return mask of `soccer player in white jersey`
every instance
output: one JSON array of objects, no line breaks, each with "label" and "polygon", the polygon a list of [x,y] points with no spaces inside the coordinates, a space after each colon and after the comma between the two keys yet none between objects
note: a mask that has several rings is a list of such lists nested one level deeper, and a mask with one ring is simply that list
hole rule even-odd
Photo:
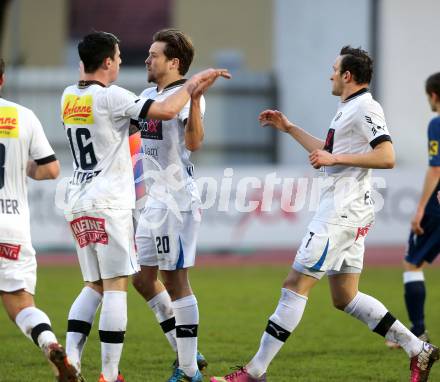
[{"label": "soccer player in white jersey", "polygon": [[[15,322],[22,332],[38,346],[56,367],[57,381],[72,382],[82,380],[75,368],[70,363],[63,348],[58,342],[52,330],[49,317],[35,306],[34,299],[36,280],[36,263],[35,252],[31,242],[29,209],[28,205],[26,175],[36,180],[55,179],[59,174],[59,163],[45,135],[39,120],[31,110],[0,97],[0,293],[3,304],[11,320]],[[5,62],[0,58],[0,90],[3,86],[5,81]]]},{"label": "soccer player in white jersey", "polygon": [[326,141],[316,138],[291,122],[280,111],[266,110],[259,115],[260,123],[264,126],[270,126],[288,134],[304,147],[309,153],[310,164],[321,171],[322,176],[327,178],[322,192],[319,206],[298,251],[291,270],[284,282],[278,306],[269,320],[258,351],[248,364],[231,374],[221,378],[212,377],[211,381],[247,382],[266,381],[266,371],[270,363],[301,320],[310,291],[322,276],[327,274],[334,306],[365,323],[371,330],[399,344],[410,357],[411,382],[426,381],[433,362],[439,358],[439,349],[433,345],[423,342],[391,315],[384,305],[374,298],[359,291],[358,285],[363,263],[364,240],[374,220],[374,208],[370,199],[371,193],[370,177],[372,168],[393,168],[395,160],[393,148],[381,107],[372,97],[368,90],[373,70],[372,61],[367,52],[347,46],[342,49],[333,66],[332,83],[332,94],[340,97],[340,104],[328,131]]},{"label": "soccer player in white jersey", "polygon": [[121,61],[118,40],[114,35],[104,32],[94,32],[84,37],[78,45],[79,56],[83,64],[84,71],[78,84],[66,87],[61,99],[61,115],[72,153],[74,171],[66,190],[65,216],[70,225],[77,251],[85,286],[73,304],[69,313],[66,351],[74,364],[79,370],[82,351],[97,309],[102,300],[99,329],[101,343],[102,367],[100,382],[124,381],[117,370],[122,350],[127,321],[127,294],[128,276],[139,270],[134,245],[134,234],[131,210],[135,207],[134,182],[128,140],[130,119],[151,118],[167,120],[172,118],[185,106],[193,91],[203,91],[220,76],[228,76],[227,71],[210,69],[195,75],[176,93],[162,102],[138,97],[122,88],[111,84],[117,79]]},{"label": "soccer player in white jersey", "polygon": [[[191,99],[174,119],[163,121],[151,119],[140,119],[137,124],[142,140],[144,174],[161,172],[164,176],[158,177],[151,176],[145,179],[148,195],[140,216],[136,233],[136,241],[141,271],[133,277],[133,285],[145,299],[153,311],[177,357],[174,370],[168,382],[189,381],[201,381],[203,377],[200,371],[206,367],[207,363],[203,356],[197,352],[197,335],[199,319],[197,301],[189,283],[188,272],[195,262],[197,236],[200,223],[200,197],[193,176],[193,165],[190,161],[190,154],[201,146],[204,135],[203,116],[205,109],[205,102],[202,92],[193,92]],[[179,91],[186,82],[184,78],[191,64],[194,54],[194,47],[188,36],[176,29],[166,29],[156,32],[149,50],[149,55],[145,62],[148,73],[148,81],[158,85],[142,91],[141,96],[159,101],[164,100]],[[165,284],[157,278],[159,269]],[[155,183],[160,179],[164,179],[163,185]],[[156,189],[165,191],[156,193]]]}]

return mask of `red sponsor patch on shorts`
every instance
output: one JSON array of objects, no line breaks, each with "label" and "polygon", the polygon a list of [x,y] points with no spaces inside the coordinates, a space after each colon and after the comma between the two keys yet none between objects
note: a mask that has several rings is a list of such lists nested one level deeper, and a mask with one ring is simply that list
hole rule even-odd
[{"label": "red sponsor patch on shorts", "polygon": [[79,245],[82,248],[92,243],[98,243],[106,245],[108,244],[108,236],[105,230],[105,219],[101,218],[97,218],[85,216],[76,219],[70,222],[71,227],[73,234],[74,234]]},{"label": "red sponsor patch on shorts", "polygon": [[366,237],[368,233],[371,226],[371,224],[368,225],[364,227],[360,227],[358,228],[356,238],[355,240],[356,242],[359,237]]},{"label": "red sponsor patch on shorts", "polygon": [[19,255],[20,251],[21,245],[12,244],[0,243],[0,257],[5,258],[11,260],[18,260]]}]

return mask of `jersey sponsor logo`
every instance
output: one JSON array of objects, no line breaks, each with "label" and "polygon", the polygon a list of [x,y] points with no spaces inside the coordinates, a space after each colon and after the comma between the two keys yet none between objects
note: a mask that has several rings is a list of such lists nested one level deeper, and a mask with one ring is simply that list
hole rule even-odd
[{"label": "jersey sponsor logo", "polygon": [[333,151],[334,139],[335,129],[329,129],[328,132],[325,143],[324,148],[324,150],[330,153],[334,152]]},{"label": "jersey sponsor logo", "polygon": [[3,106],[5,107],[0,107],[0,138],[18,138],[19,134],[18,117],[18,111],[16,107]]},{"label": "jersey sponsor logo", "polygon": [[430,156],[434,156],[438,155],[439,149],[439,141],[435,140],[430,140],[429,143],[429,154]]},{"label": "jersey sponsor logo", "polygon": [[381,130],[384,132],[385,132],[385,126],[381,126],[374,123],[371,118],[370,116],[364,116],[367,123],[372,125],[371,128],[371,129],[373,136],[376,136],[380,129]]},{"label": "jersey sponsor logo", "polygon": [[65,96],[63,106],[63,120],[64,124],[85,125],[89,125],[94,123],[92,107],[93,104],[92,95],[85,95],[80,97],[76,95],[69,95],[71,94]]},{"label": "jersey sponsor logo", "polygon": [[371,226],[371,224],[366,225],[368,226],[363,227],[359,227],[357,231],[357,234],[355,240],[356,242],[359,237],[366,237],[368,233]]},{"label": "jersey sponsor logo", "polygon": [[158,147],[147,147],[145,144],[144,149],[145,156],[146,155],[152,157],[157,160],[158,158]]},{"label": "jersey sponsor logo", "polygon": [[98,243],[106,245],[108,244],[108,236],[105,230],[105,219],[101,218],[97,218],[86,216],[72,220],[70,223],[72,231],[73,232],[80,247],[80,249],[92,243]]},{"label": "jersey sponsor logo", "polygon": [[3,258],[16,261],[18,260],[20,251],[21,245],[16,245],[10,244],[0,243],[0,257]]},{"label": "jersey sponsor logo", "polygon": [[149,119],[145,120],[139,120],[139,127],[141,134],[141,138],[146,139],[163,140],[162,129],[162,120],[156,120]]},{"label": "jersey sponsor logo", "polygon": [[18,201],[15,199],[0,199],[0,213],[3,214],[20,214],[19,210],[18,209]]}]

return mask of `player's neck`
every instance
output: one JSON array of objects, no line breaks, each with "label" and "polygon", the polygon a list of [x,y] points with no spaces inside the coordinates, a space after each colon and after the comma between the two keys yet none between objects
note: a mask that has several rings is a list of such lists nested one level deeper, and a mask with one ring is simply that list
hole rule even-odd
[{"label": "player's neck", "polygon": [[344,101],[352,95],[356,93],[362,89],[368,88],[368,84],[347,84],[344,88],[340,97],[341,101]]},{"label": "player's neck", "polygon": [[162,78],[156,82],[158,90],[159,91],[163,90],[166,87],[172,83],[180,80],[184,77],[183,76],[179,74],[175,73],[170,73]]},{"label": "player's neck", "polygon": [[111,82],[107,75],[98,71],[94,73],[85,73],[81,76],[81,80],[86,81],[96,81],[101,83],[106,86],[109,86]]}]

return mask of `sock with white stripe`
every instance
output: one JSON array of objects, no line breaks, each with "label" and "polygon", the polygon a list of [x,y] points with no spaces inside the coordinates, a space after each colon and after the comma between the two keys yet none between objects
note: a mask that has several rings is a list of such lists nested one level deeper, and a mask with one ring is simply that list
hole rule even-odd
[{"label": "sock with white stripe", "polygon": [[411,357],[419,354],[423,346],[423,342],[415,336],[399,321],[394,318],[380,301],[368,295],[358,292],[352,301],[345,307],[344,311],[363,322],[374,332],[384,337],[388,340],[399,344],[407,353]]},{"label": "sock with white stripe", "polygon": [[176,332],[175,323],[175,319],[171,299],[167,291],[165,290],[158,294],[148,301],[148,304],[154,313],[168,341],[175,352],[177,352]]},{"label": "sock with white stripe", "polygon": [[269,319],[266,329],[261,339],[259,350],[246,367],[249,374],[254,377],[259,377],[265,373],[269,365],[286,341],[292,332],[298,325],[302,317],[307,301],[307,297],[299,294],[288,289],[282,287],[281,296],[278,305],[274,313]]},{"label": "sock with white stripe", "polygon": [[52,343],[56,343],[58,342],[55,335],[52,330],[49,318],[44,312],[35,307],[28,307],[21,310],[17,315],[15,319],[16,324],[27,337],[43,350]]},{"label": "sock with white stripe", "polygon": [[405,292],[404,296],[409,318],[412,324],[411,331],[417,336],[422,335],[425,331],[424,311],[424,307],[426,296],[426,291],[423,271],[407,271],[403,273],[404,290]]},{"label": "sock with white stripe", "polygon": [[118,375],[119,363],[121,357],[127,322],[127,292],[121,291],[104,291],[99,326],[99,333],[101,344],[102,372],[106,381],[116,381]]},{"label": "sock with white stripe", "polygon": [[72,305],[68,317],[68,327],[66,335],[66,352],[72,364],[80,371],[82,353],[92,326],[96,313],[102,299],[102,294],[87,286],[82,289],[82,290]]},{"label": "sock with white stripe", "polygon": [[199,319],[199,315],[197,301],[195,295],[190,295],[172,302],[172,307],[175,315],[176,325],[176,338],[178,353],[179,368],[183,370],[187,376],[192,377],[195,375],[198,369],[196,360],[197,346],[197,339]]}]

